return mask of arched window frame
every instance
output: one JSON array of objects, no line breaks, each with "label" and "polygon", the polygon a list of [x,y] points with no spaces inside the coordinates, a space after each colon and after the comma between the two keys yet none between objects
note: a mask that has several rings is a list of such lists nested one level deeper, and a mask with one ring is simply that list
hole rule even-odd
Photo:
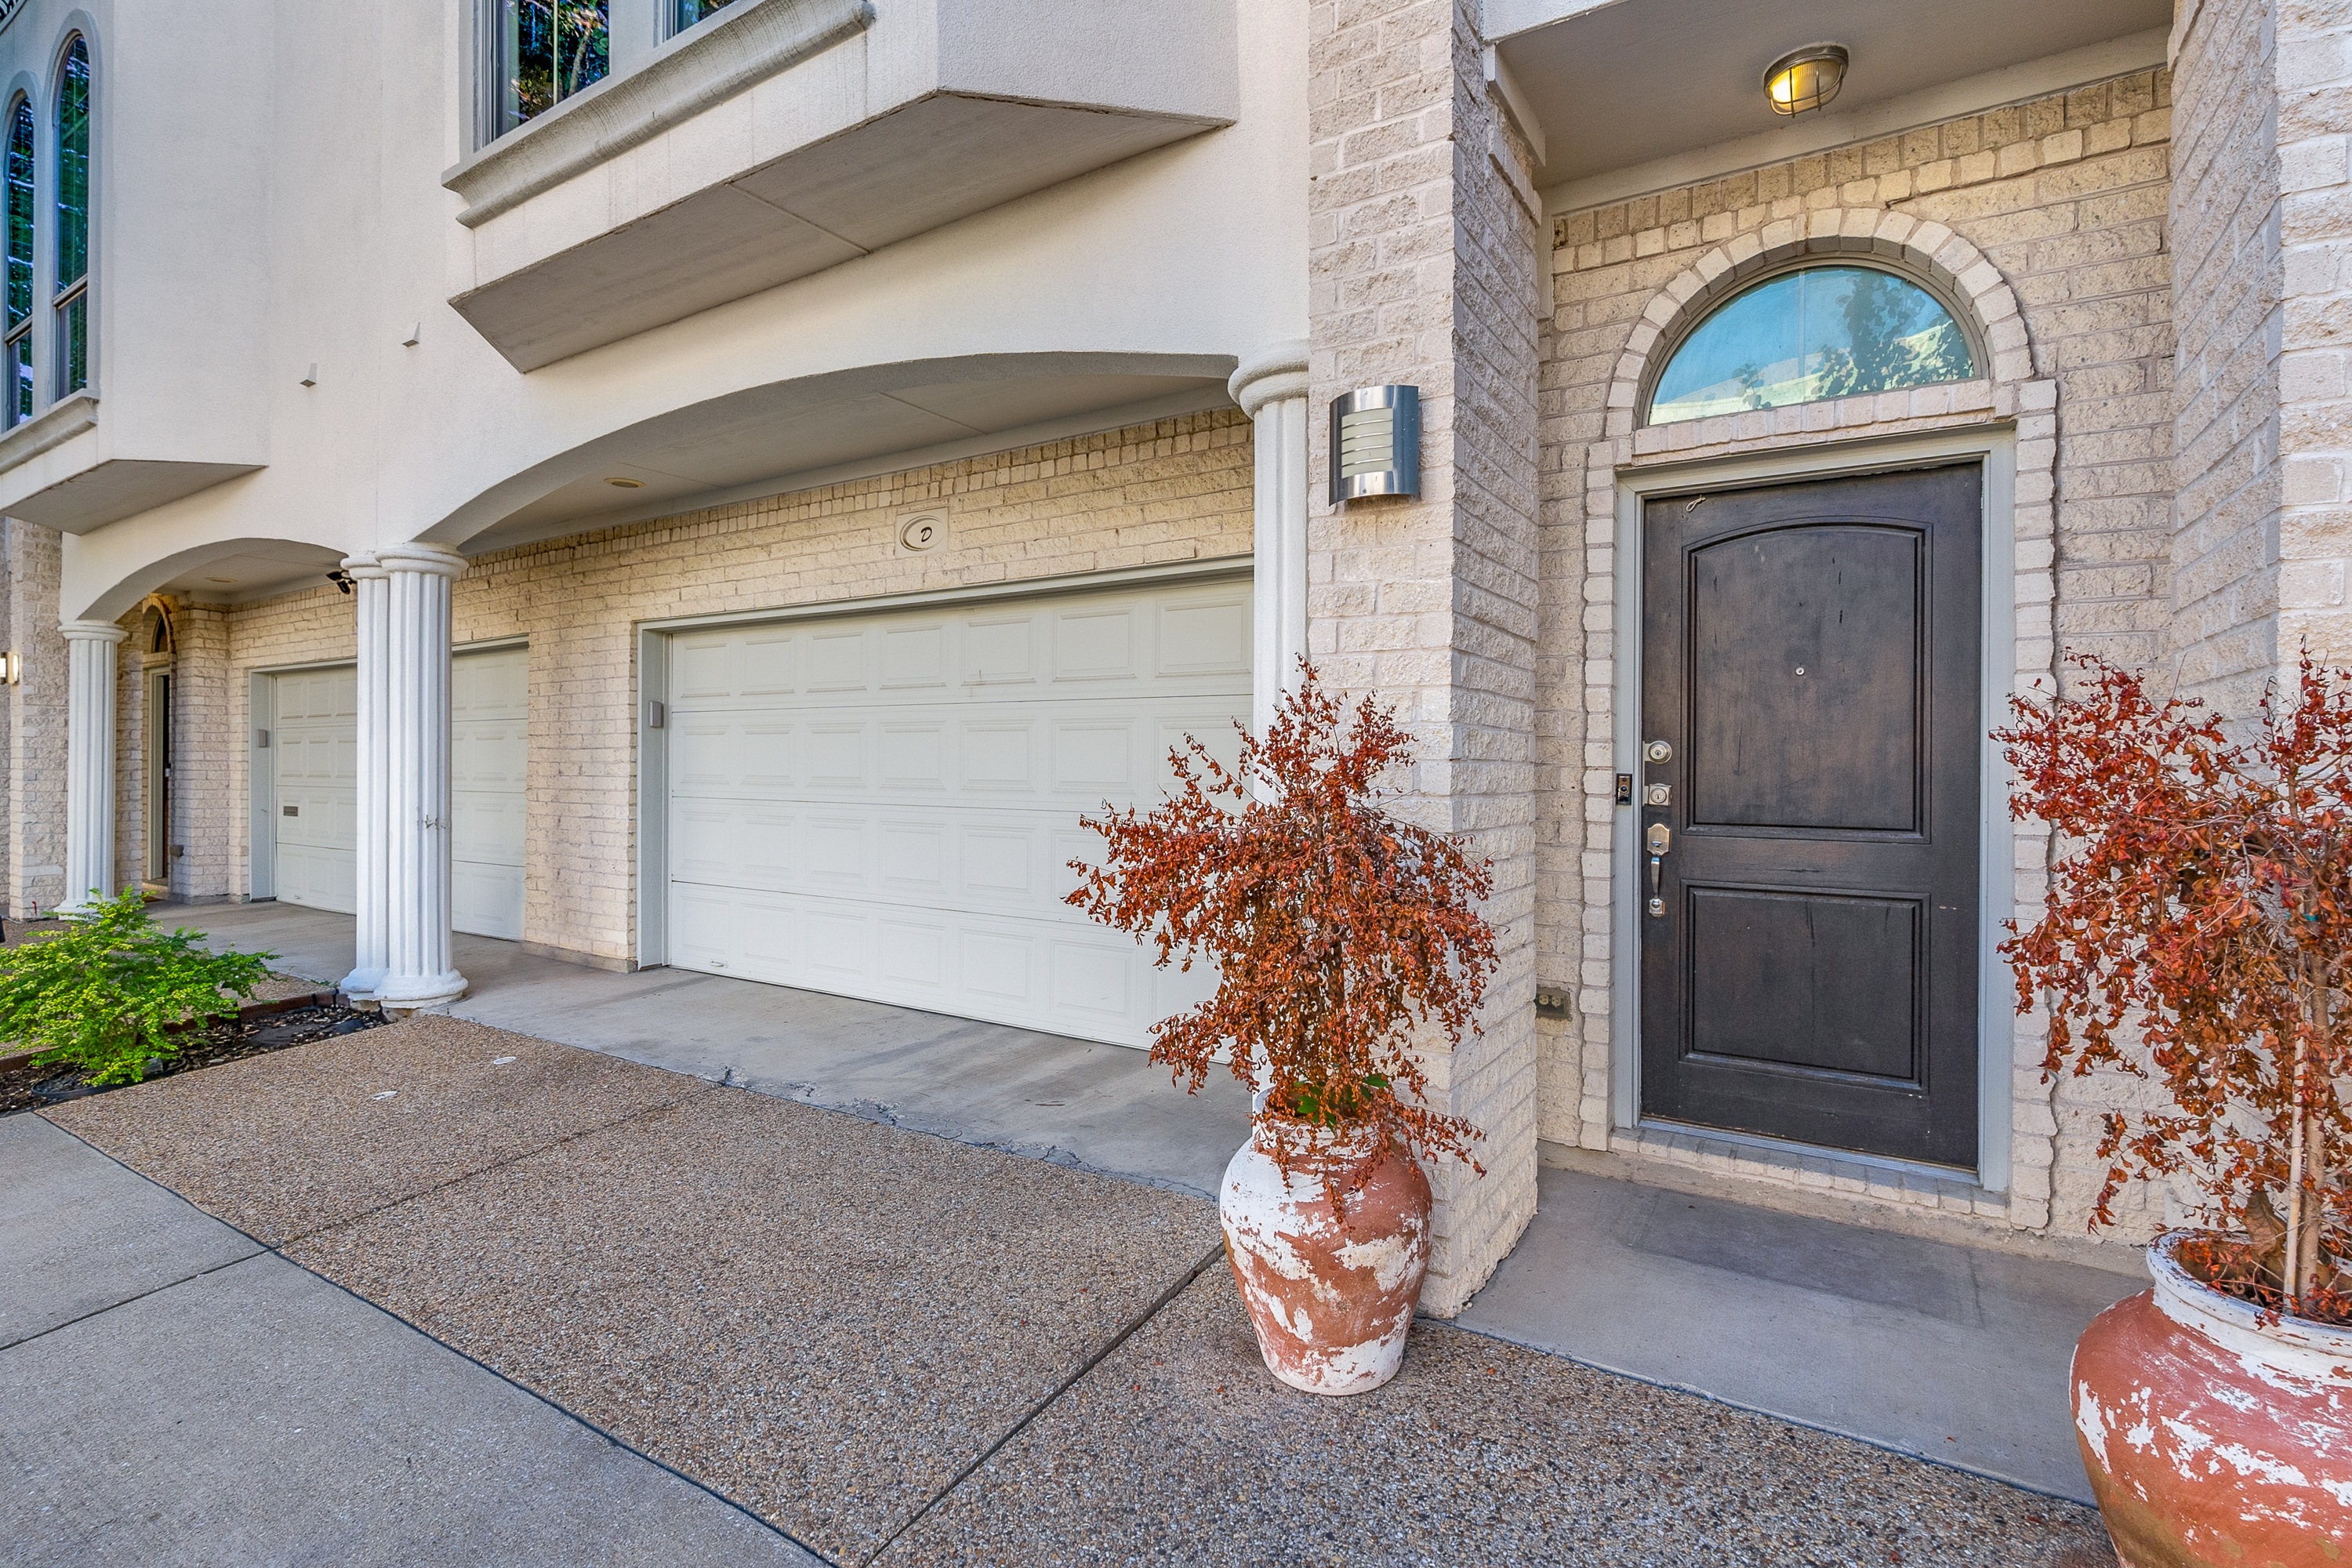
[{"label": "arched window frame", "polygon": [[[4,131],[0,131],[0,159],[5,159],[5,179],[0,181],[0,265],[5,265],[5,310],[0,310],[0,426],[13,426],[31,417],[40,396],[35,374],[37,325],[42,314],[39,307],[40,168],[39,119],[29,93],[19,91],[8,96]],[[22,255],[18,255],[16,222],[20,199],[23,206]],[[16,183],[21,170],[23,184],[21,196]],[[18,144],[19,129],[25,132],[21,151]]]},{"label": "arched window frame", "polygon": [[[1927,293],[1956,324],[1967,343],[1978,380],[1990,376],[1990,351],[1980,321],[1956,281],[1873,252],[1823,251],[1791,257],[1750,269],[1733,268],[1687,301],[1669,332],[1646,359],[1635,404],[1640,427],[1654,427],[1652,413],[1659,383],[1689,341],[1727,305],[1758,287],[1793,273],[1833,268],[1871,269],[1888,274]],[[1663,428],[1689,421],[1669,421]]]},{"label": "arched window frame", "polygon": [[[52,395],[59,400],[88,389],[92,346],[90,288],[94,246],[97,149],[94,144],[97,91],[95,53],[86,34],[78,31],[68,36],[57,54],[50,103],[52,195],[49,200],[51,270],[49,308],[52,323]],[[80,209],[69,223],[67,202],[69,192],[66,112],[73,55],[79,48],[84,60],[80,162]],[[67,242],[79,232],[78,254],[68,255]]]}]

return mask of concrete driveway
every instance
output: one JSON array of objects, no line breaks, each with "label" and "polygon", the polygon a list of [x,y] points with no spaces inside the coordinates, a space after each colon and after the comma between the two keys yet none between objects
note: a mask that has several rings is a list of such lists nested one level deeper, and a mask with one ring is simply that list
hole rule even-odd
[{"label": "concrete driveway", "polygon": [[1110,1563],[1941,1563],[2042,1568],[2101,1562],[2095,1520],[2078,1506],[1457,1327],[1419,1323],[1404,1374],[1371,1396],[1319,1402],[1266,1377],[1219,1252],[1212,1205],[1181,1192],[949,1139],[457,1019],[425,1017],[0,1120],[0,1226],[35,1242],[0,1295],[0,1448],[15,1483],[0,1501],[0,1538],[19,1563],[563,1562]]}]

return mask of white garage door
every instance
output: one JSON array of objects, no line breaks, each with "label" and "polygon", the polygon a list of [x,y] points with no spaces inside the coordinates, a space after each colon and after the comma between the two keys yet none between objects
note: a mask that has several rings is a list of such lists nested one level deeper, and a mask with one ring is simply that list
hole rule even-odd
[{"label": "white garage door", "polygon": [[522,935],[528,741],[528,648],[515,647],[459,656],[454,660],[452,703],[453,852],[452,923],[458,931],[517,940]]},{"label": "white garage door", "polygon": [[275,864],[276,896],[282,901],[347,913],[355,910],[356,763],[356,675],[354,666],[284,674],[275,678],[275,721],[269,751],[274,776],[277,833]]},{"label": "white garage door", "polygon": [[1195,733],[1229,763],[1250,703],[1250,588],[1244,584],[1116,591],[676,634],[672,639],[667,737],[668,959],[674,964],[1130,1045],[1147,1045],[1149,1025],[1206,993],[1213,977],[1153,971],[1143,949],[1064,906],[1073,857],[1094,858],[1101,841],[1077,826],[1081,812],[1160,799],[1169,749]]},{"label": "white garage door", "polygon": [[[516,647],[458,655],[453,665],[453,925],[460,931],[512,939],[521,933],[525,763],[528,751],[528,649]],[[355,910],[356,775],[356,668],[344,666],[277,676],[271,753],[276,792],[276,895],[279,900],[346,913]]]}]

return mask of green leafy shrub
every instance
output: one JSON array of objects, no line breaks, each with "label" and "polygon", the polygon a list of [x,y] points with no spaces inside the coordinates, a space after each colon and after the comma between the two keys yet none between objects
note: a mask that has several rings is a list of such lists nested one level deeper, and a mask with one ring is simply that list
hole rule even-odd
[{"label": "green leafy shrub", "polygon": [[210,952],[201,932],[157,930],[136,889],[70,916],[65,930],[0,950],[0,1036],[40,1052],[35,1065],[64,1064],[81,1068],[97,1085],[141,1081],[151,1058],[170,1058],[180,1047],[168,1026],[234,1016],[237,998],[248,997],[266,976],[272,953]]}]

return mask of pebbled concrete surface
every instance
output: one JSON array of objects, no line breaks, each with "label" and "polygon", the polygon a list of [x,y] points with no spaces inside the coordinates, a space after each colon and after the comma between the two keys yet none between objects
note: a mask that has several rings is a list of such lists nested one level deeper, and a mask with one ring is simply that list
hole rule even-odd
[{"label": "pebbled concrete surface", "polygon": [[709,1086],[689,1078],[446,1017],[419,1016],[388,1026],[129,1087],[50,1109],[47,1119],[272,1246],[344,1221],[600,1126],[705,1092]]},{"label": "pebbled concrete surface", "polygon": [[602,1129],[289,1247],[289,1255],[749,1507],[832,1557],[865,1558],[1218,1244],[1213,1211],[1207,1202],[724,1088]]},{"label": "pebbled concrete surface", "polygon": [[0,1353],[0,1564],[44,1568],[147,1568],[184,1564],[492,1565],[679,1564],[812,1568],[820,1561],[745,1514],[314,1276],[265,1254],[146,1296]]},{"label": "pebbled concrete surface", "polygon": [[2113,1568],[2094,1512],[1857,1443],[1427,1321],[1418,1324],[1399,1378],[1367,1396],[1324,1400],[1286,1390],[1265,1374],[1228,1270],[1213,1268],[1098,1365],[891,1547],[884,1564],[1299,1564],[1605,1563],[1622,1568],[1684,1568],[1690,1564]]},{"label": "pebbled concrete surface", "polygon": [[261,1250],[259,1245],[35,1115],[16,1113],[0,1120],[0,1348]]},{"label": "pebbled concrete surface", "polygon": [[2075,1441],[2066,1394],[2073,1344],[2099,1310],[2147,1287],[2145,1279],[2080,1265],[2023,1258],[1558,1169],[1540,1174],[1538,1211],[1527,1237],[1456,1322],[1461,1326],[1787,1416],[2088,1503],[2093,1501]]}]

